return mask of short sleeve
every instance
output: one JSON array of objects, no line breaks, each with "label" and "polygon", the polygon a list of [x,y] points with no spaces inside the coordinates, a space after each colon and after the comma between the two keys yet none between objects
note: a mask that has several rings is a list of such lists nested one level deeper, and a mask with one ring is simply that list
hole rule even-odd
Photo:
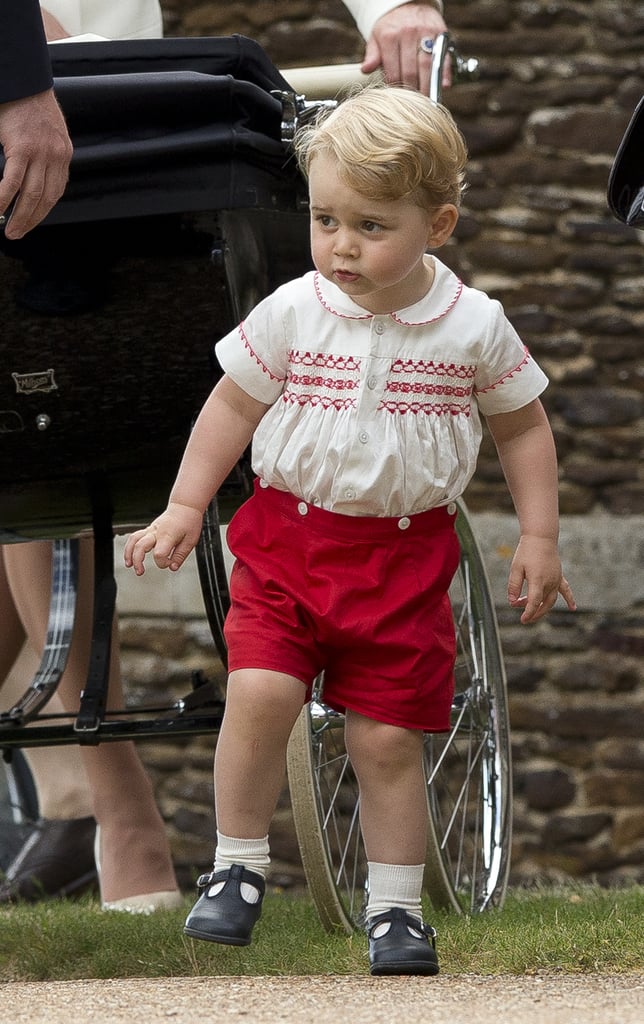
[{"label": "short sleeve", "polygon": [[492,299],[490,306],[487,331],[475,377],[475,394],[479,409],[485,416],[514,411],[528,404],[540,395],[548,386],[548,378],[530,354],[527,348],[506,317],[500,304]]},{"label": "short sleeve", "polygon": [[288,366],[288,314],[278,290],[255,307],[245,320],[216,344],[215,351],[221,368],[238,386],[253,398],[268,405],[273,404],[282,392],[285,384]]}]

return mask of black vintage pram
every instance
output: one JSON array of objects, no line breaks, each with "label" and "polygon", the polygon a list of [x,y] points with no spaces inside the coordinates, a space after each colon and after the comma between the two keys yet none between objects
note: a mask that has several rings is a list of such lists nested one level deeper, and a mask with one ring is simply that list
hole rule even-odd
[{"label": "black vintage pram", "polygon": [[[296,127],[319,106],[296,93],[255,42],[242,37],[77,44],[52,49],[57,90],[76,146],[69,190],[44,225],[19,243],[2,242],[0,294],[2,372],[0,376],[0,542],[13,543],[41,537],[55,540],[49,632],[41,667],[20,701],[0,714],[0,747],[9,754],[16,747],[180,735],[217,730],[224,704],[200,676],[186,695],[169,706],[131,712],[105,707],[110,628],[116,603],[112,536],[148,522],[163,507],[195,415],[217,376],[212,344],[256,302],[285,279],[303,272],[309,266],[306,194],[288,148]],[[460,646],[452,730],[426,739],[427,794],[431,821],[426,886],[435,904],[475,912],[502,902],[508,876],[511,826],[511,766],[504,672],[492,598],[465,508],[457,517],[463,557],[452,600]],[[297,833],[309,886],[324,925],[351,930],[362,918],[366,865],[359,834],[357,786],[343,746],[343,718],[325,706],[321,679],[293,734],[289,750],[289,781]],[[95,605],[91,665],[74,723],[47,714],[46,705],[63,671],[73,629],[79,536],[92,533],[95,540]],[[251,473],[242,460],[207,514],[197,557],[203,595],[214,641],[225,664],[222,626],[229,600],[220,529],[250,489]],[[454,53],[446,37],[440,54]]]}]

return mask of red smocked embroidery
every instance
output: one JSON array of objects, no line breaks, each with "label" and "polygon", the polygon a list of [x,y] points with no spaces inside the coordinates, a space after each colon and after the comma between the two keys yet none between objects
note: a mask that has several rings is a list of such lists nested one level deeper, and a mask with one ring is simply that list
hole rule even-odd
[{"label": "red smocked embroidery", "polygon": [[406,414],[406,413],[441,416],[445,415],[470,417],[471,413],[471,406],[469,403],[465,405],[453,405],[449,403],[392,402],[391,402],[383,400],[379,407],[379,410],[385,410],[391,413]]},{"label": "red smocked embroidery", "polygon": [[320,389],[327,388],[331,390],[354,390],[359,388],[359,382],[355,381],[347,381],[342,379],[326,378],[318,376],[303,375],[297,374],[289,374],[288,379],[288,385],[300,386],[309,388],[314,387]]},{"label": "red smocked embroidery", "polygon": [[[401,414],[448,415],[471,415],[471,399],[475,367],[468,365],[449,364],[428,360],[396,359],[391,368],[392,379],[388,380],[385,395],[379,407],[389,412]],[[427,400],[393,399],[393,396],[420,396]]]},{"label": "red smocked embroidery", "polygon": [[391,367],[391,373],[400,373],[438,374],[473,380],[475,373],[475,367],[467,365],[448,364],[429,360],[395,359]]},{"label": "red smocked embroidery", "polygon": [[[291,351],[288,356],[289,368],[287,383],[282,395],[283,403],[294,405],[328,408],[339,410],[354,408],[357,402],[352,393],[358,392],[360,385],[360,360],[352,356],[304,351]],[[306,372],[309,370],[324,370],[324,373]]]},{"label": "red smocked embroidery", "polygon": [[294,351],[290,351],[288,357],[289,364],[322,367],[347,371],[359,371],[361,363],[360,360],[352,356],[338,355],[327,353],[317,353]]},{"label": "red smocked embroidery", "polygon": [[333,408],[338,411],[355,408],[356,404],[355,400],[351,398],[334,398],[327,396],[316,394],[298,394],[285,390],[282,395],[282,400],[285,404],[316,407],[320,406],[325,409]]},{"label": "red smocked embroidery", "polygon": [[466,398],[470,396],[472,392],[472,388],[455,387],[448,384],[423,384],[419,382],[410,383],[402,382],[392,382],[387,385],[386,390],[389,393],[416,394],[438,396],[449,396],[457,398]]}]

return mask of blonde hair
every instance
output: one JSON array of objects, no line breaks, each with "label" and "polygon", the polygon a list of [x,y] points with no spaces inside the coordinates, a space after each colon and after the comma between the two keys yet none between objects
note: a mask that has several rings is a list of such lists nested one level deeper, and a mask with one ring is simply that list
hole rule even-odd
[{"label": "blonde hair", "polygon": [[420,207],[433,209],[447,202],[459,206],[464,187],[464,175],[467,153],[465,142],[450,113],[445,108],[415,91],[401,87],[369,87],[345,100],[330,113],[323,111],[316,121],[302,128],[296,135],[294,143],[296,155],[303,172],[307,177],[312,160],[319,154],[331,155],[337,161],[339,177],[356,192],[377,200],[410,199]]}]

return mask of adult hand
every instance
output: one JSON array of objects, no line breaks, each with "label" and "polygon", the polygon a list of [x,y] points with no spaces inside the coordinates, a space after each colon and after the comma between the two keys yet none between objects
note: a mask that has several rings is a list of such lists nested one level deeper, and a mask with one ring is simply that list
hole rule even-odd
[{"label": "adult hand", "polygon": [[4,151],[5,164],[3,176],[0,182],[0,217],[4,216],[12,201],[16,201],[5,229],[6,238],[19,239],[39,223],[49,212],[64,192],[73,150],[63,115],[52,89],[36,95],[0,104],[0,144]]},{"label": "adult hand", "polygon": [[[407,3],[395,8],[378,19],[367,42],[364,60],[360,68],[366,75],[381,67],[386,80],[391,84],[403,84],[415,88],[428,95],[432,56],[420,49],[420,39],[433,38],[447,30],[446,23],[438,10],[427,4]],[[446,62],[442,85],[448,85],[450,80],[450,65]]]}]

